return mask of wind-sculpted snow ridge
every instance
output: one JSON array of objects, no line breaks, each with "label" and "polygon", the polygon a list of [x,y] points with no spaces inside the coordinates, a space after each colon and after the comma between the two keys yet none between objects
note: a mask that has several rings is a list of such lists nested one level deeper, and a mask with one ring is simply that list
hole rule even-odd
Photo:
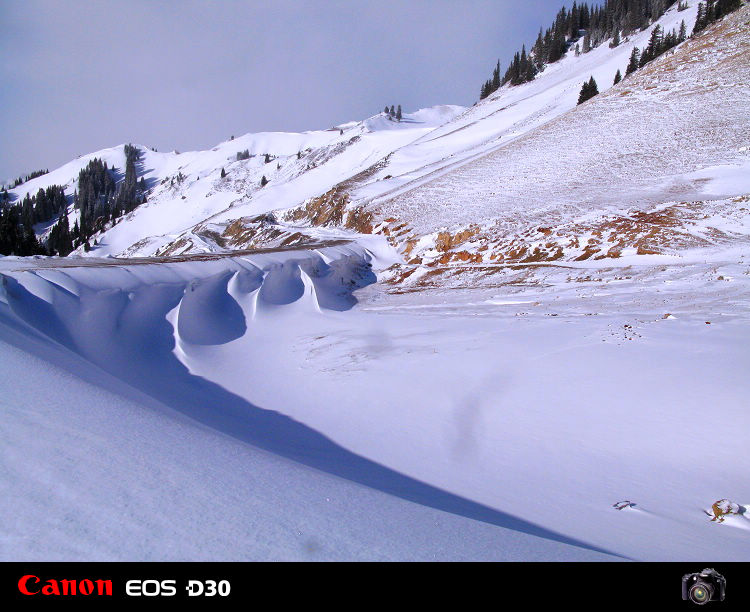
[{"label": "wind-sculpted snow ridge", "polygon": [[[285,306],[338,311],[348,310],[356,303],[353,291],[376,280],[371,268],[372,253],[360,246],[343,244],[314,251],[270,251],[249,256],[199,258],[126,260],[72,260],[45,258],[27,260],[8,258],[3,262],[12,269],[3,273],[4,296],[12,311],[28,323],[67,345],[66,337],[76,337],[76,346],[90,346],[95,353],[99,337],[106,343],[119,333],[123,340],[136,337],[122,331],[124,320],[151,319],[151,309],[163,310],[177,291],[182,297],[168,309],[177,309],[177,336],[185,335],[197,344],[222,344],[243,335],[246,329],[245,319],[253,320],[261,314]],[[14,300],[22,294],[30,298],[29,303]],[[156,295],[162,296],[167,301],[158,305]],[[251,306],[244,312],[238,303]],[[39,303],[31,297],[42,298]]]},{"label": "wind-sculpted snow ridge", "polygon": [[[745,503],[747,410],[748,270],[746,249],[708,263],[700,252],[693,262],[649,256],[549,265],[473,266],[458,283],[438,282],[416,293],[384,294],[372,280],[383,262],[355,242],[309,252],[283,251],[232,257],[202,256],[170,260],[0,259],[3,280],[0,298],[0,340],[15,335],[24,351],[41,344],[45,360],[62,351],[58,364],[86,360],[76,373],[104,383],[104,373],[151,399],[240,442],[392,495],[501,529],[487,533],[494,543],[534,536],[519,549],[447,551],[444,558],[567,559],[602,559],[598,550],[643,560],[747,559],[746,531],[710,521],[702,510],[720,497]],[[56,461],[37,449],[33,463],[44,475]],[[611,506],[624,498],[636,504],[632,512],[619,512]],[[66,491],[42,494],[58,509]],[[163,479],[171,481],[174,464],[158,465]],[[329,493],[300,485],[313,500]],[[278,481],[278,496],[289,482],[300,482],[288,475]],[[78,483],[72,489],[89,499],[91,488]],[[402,529],[402,510],[386,520]],[[34,438],[11,436],[14,448]],[[67,395],[51,402],[70,410]],[[420,553],[398,551],[391,559]],[[161,441],[164,424],[151,437]],[[185,444],[172,438],[166,449]],[[237,550],[222,544],[232,559]],[[246,503],[239,495],[231,507]]]},{"label": "wind-sculpted snow ridge", "polygon": [[[345,449],[317,431],[287,416],[257,406],[197,373],[213,361],[211,351],[226,348],[239,341],[253,341],[260,331],[274,322],[301,321],[345,311],[357,303],[352,292],[374,282],[370,253],[359,247],[338,246],[311,252],[287,252],[177,263],[115,262],[87,260],[86,265],[55,267],[55,260],[4,260],[0,296],[0,325],[41,336],[74,353],[123,382],[199,422],[239,440],[324,471],[419,504],[581,549],[580,558],[602,558],[603,550],[406,476]],[[262,367],[254,366],[244,373],[257,386],[269,386]]]}]

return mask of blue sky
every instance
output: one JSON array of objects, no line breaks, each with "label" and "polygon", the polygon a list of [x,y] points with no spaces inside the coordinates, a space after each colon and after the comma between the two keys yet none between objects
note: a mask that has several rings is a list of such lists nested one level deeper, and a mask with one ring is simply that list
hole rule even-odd
[{"label": "blue sky", "polygon": [[275,0],[271,1],[37,0],[3,0],[0,4],[0,109],[0,179],[4,180],[41,168],[55,168],[79,155],[125,142],[154,146],[160,151],[206,149],[231,136],[249,132],[317,129],[375,114],[387,104],[402,105],[405,112],[438,104],[474,104],[498,57],[503,67],[522,43],[533,43],[540,26],[548,27],[565,0]]}]

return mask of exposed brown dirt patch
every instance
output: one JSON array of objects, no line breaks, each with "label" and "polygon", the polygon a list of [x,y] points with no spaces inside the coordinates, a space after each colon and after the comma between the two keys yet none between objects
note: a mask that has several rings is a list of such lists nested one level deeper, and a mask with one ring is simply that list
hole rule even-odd
[{"label": "exposed brown dirt patch", "polygon": [[310,200],[304,205],[291,211],[287,216],[287,219],[298,222],[304,220],[309,221],[312,225],[319,226],[343,225],[345,208],[348,201],[348,194],[339,192],[337,188],[333,188],[324,194]]},{"label": "exposed brown dirt patch", "polygon": [[439,232],[436,239],[436,249],[439,251],[445,252],[463,244],[475,236],[479,233],[479,227],[474,225],[473,225],[468,228],[457,232],[454,235],[447,231]]}]

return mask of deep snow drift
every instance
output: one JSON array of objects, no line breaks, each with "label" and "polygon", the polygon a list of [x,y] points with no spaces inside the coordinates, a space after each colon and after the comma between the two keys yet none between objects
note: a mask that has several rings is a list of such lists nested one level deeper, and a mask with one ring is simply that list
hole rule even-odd
[{"label": "deep snow drift", "polygon": [[[162,154],[145,149],[140,171],[152,187],[147,203],[98,236],[99,244],[83,258],[0,258],[0,341],[3,449],[0,483],[11,494],[3,496],[3,559],[282,559],[749,560],[750,496],[747,486],[750,379],[750,147],[747,112],[750,7],[745,7],[611,88],[607,85],[635,46],[643,47],[651,29],[576,58],[572,52],[529,84],[502,90],[468,110],[444,105],[410,114],[400,124],[382,114],[315,133],[243,135],[204,152]],[[78,171],[95,155],[122,167],[122,146],[81,158],[12,192],[15,198],[49,183],[65,183],[72,194]],[[690,31],[697,6],[668,11],[659,23],[670,30],[684,18]],[[593,74],[605,92],[576,108],[581,83]],[[720,499],[739,511],[722,522],[711,521],[710,507]]]},{"label": "deep snow drift", "polygon": [[[269,358],[282,358],[287,348],[255,336],[265,323],[282,318],[303,326],[352,307],[352,291],[374,280],[366,250],[340,246],[320,253],[292,252],[253,257],[170,264],[95,262],[80,267],[58,266],[56,260],[0,260],[3,269],[0,296],[0,350],[3,356],[3,399],[3,485],[14,494],[4,496],[4,559],[245,559],[368,559],[605,560],[612,557],[585,543],[436,488],[354,454],[299,421],[262,409],[194,371],[206,365],[195,353],[255,338]],[[241,377],[280,391],[290,383],[282,372],[250,363],[248,354],[240,360]],[[23,390],[13,383],[24,377]]]},{"label": "deep snow drift", "polygon": [[[311,560],[608,560],[601,553],[409,502],[264,451],[180,417],[169,408],[133,391],[69,352],[19,334],[0,324],[0,384],[4,390],[0,423],[3,440],[0,559],[7,560],[186,561]],[[18,389],[18,380],[24,380],[24,389]]]},{"label": "deep snow drift", "polygon": [[[597,550],[636,559],[747,559],[747,519],[717,525],[702,512],[721,497],[743,502],[747,457],[748,279],[750,275],[746,253],[717,253],[711,262],[655,261],[623,265],[531,266],[498,269],[494,287],[449,288],[386,296],[374,281],[375,243],[369,250],[354,244],[313,252],[294,252],[163,264],[111,261],[2,260],[1,321],[5,342],[27,346],[55,366],[41,367],[40,381],[63,377],[58,366],[73,367],[108,392],[87,388],[74,414],[96,414],[95,423],[112,418],[121,403],[129,416],[136,410],[130,400],[117,399],[104,415],[95,408],[97,393],[136,393],[162,423],[179,411],[210,430],[178,420],[166,429],[182,428],[209,447],[224,435],[322,471],[458,517],[457,530],[485,534],[477,520],[502,528],[493,548],[457,542],[441,558],[510,558],[589,559]],[[79,505],[76,495],[101,496],[110,521],[118,520],[118,487],[63,489],[42,475],[36,486],[26,483],[35,499],[51,486],[60,509]],[[7,437],[21,442],[51,408],[15,409],[5,413]],[[326,558],[377,558],[342,535],[315,533]],[[34,446],[38,468],[46,473],[64,442],[54,441],[58,426],[48,425],[47,444]],[[286,537],[247,551],[248,557],[304,556]],[[390,541],[381,543],[388,558],[425,558]],[[165,479],[185,478],[186,466],[155,462]],[[278,492],[258,492],[257,504],[297,503]],[[16,375],[25,358],[5,346],[11,358],[5,377]],[[224,541],[205,557],[238,557]],[[318,476],[323,492],[354,486]],[[132,503],[143,512],[156,498],[134,492]],[[22,472],[22,454],[5,457],[9,473]],[[156,424],[146,426],[146,443],[158,447],[159,433]],[[49,509],[29,502],[27,520],[37,520]],[[99,424],[84,444],[109,439]],[[305,468],[286,468],[295,474],[283,483],[307,479]],[[174,544],[174,557],[189,557],[195,550]],[[35,405],[16,390],[10,404]],[[233,451],[253,458],[258,452],[232,443]],[[612,506],[626,498],[637,505],[620,512]],[[389,501],[394,524],[403,502]],[[124,555],[142,558],[146,544]],[[126,452],[112,470],[131,460]],[[83,435],[67,430],[62,440]],[[85,369],[79,357],[97,366]],[[83,529],[83,542],[95,536]],[[91,452],[102,455],[104,443]]]}]

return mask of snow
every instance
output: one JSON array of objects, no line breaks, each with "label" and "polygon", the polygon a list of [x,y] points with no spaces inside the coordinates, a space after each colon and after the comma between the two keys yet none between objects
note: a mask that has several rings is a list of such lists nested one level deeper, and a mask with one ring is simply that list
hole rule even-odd
[{"label": "snow", "polygon": [[[595,201],[597,207],[610,196],[599,189],[588,193],[580,188],[588,182],[603,186],[611,181],[613,167],[624,166],[620,158],[627,155],[628,172],[617,172],[619,194],[627,188],[630,202],[659,202],[683,184],[694,184],[687,177],[696,170],[696,158],[646,152],[654,139],[669,142],[677,132],[684,138],[702,137],[696,149],[708,160],[727,163],[726,150],[734,146],[734,154],[748,142],[721,142],[716,156],[710,152],[718,147],[711,134],[693,130],[692,113],[683,112],[683,103],[658,106],[668,117],[654,111],[652,123],[643,123],[634,99],[613,97],[623,107],[621,123],[629,127],[644,124],[625,149],[617,136],[623,129],[604,116],[605,125],[593,128],[602,139],[597,147],[585,147],[589,126],[601,120],[596,105],[587,104],[588,112],[571,114],[565,122],[554,122],[576,106],[581,83],[593,75],[603,93],[610,89],[615,71],[624,69],[633,46],[644,47],[650,35],[651,27],[610,50],[607,43],[577,57],[572,49],[564,59],[546,68],[533,82],[517,87],[506,86],[471,108],[446,105],[405,113],[401,123],[382,113],[360,122],[347,122],[327,130],[295,134],[272,132],[244,135],[221,143],[209,151],[158,154],[144,147],[140,173],[152,188],[147,202],[96,239],[99,245],[86,255],[98,258],[109,255],[150,256],[188,236],[192,252],[222,250],[192,231],[199,224],[213,223],[222,228],[235,219],[296,207],[345,181],[352,205],[382,206],[382,217],[394,216],[410,223],[419,234],[456,225],[479,212],[488,220],[505,214],[511,201],[513,213],[548,199],[549,181],[524,179],[518,192],[518,178],[539,179],[537,169],[547,151],[563,142],[569,143],[546,171],[548,177],[567,175],[567,184],[554,187],[569,196],[551,202],[537,215],[556,207],[579,211]],[[122,169],[125,157],[121,146],[88,155],[10,192],[15,198],[53,183],[64,184],[72,196],[78,171],[96,156]],[[740,86],[722,98],[694,96],[696,109],[714,108],[717,116],[733,117],[726,109],[741,110],[746,94]],[[667,30],[678,28],[683,18],[691,31],[697,7],[681,12],[672,7],[658,23]],[[570,170],[575,162],[597,173],[595,182]],[[464,196],[459,203],[444,202],[444,192],[455,193],[457,181]],[[251,159],[236,161],[237,152],[248,150]],[[495,172],[496,164],[509,158],[515,162]],[[671,160],[670,167],[660,168],[653,159]],[[622,91],[634,77],[630,77],[612,91]],[[695,77],[679,71],[679,82]],[[173,180],[180,173],[186,178],[180,182]],[[270,183],[260,188],[263,175]],[[228,176],[219,178],[223,168]]]},{"label": "snow", "polygon": [[[3,329],[31,334],[26,325],[94,364],[93,382],[109,391],[113,376],[142,394],[216,431],[333,474],[433,507],[453,510],[468,502],[441,499],[438,490],[481,505],[458,513],[522,533],[645,560],[747,559],[743,530],[717,529],[698,509],[722,497],[741,496],[748,465],[745,455],[748,319],[747,263],[722,262],[616,268],[536,266],[521,286],[509,267],[506,290],[446,288],[385,298],[369,276],[367,264],[382,265],[357,244],[326,249],[324,259],[312,250],[164,264],[85,262],[3,259],[4,292]],[[642,511],[631,516],[611,510],[614,502],[627,496]],[[276,543],[251,554],[292,556],[285,544]],[[560,550],[555,558],[589,558],[578,548]],[[388,482],[396,472],[413,479],[409,487]],[[390,558],[411,558],[406,549],[394,548]],[[38,447],[36,464],[47,465],[50,458]],[[53,362],[54,354],[47,341],[41,357]],[[348,558],[346,546],[330,553],[332,558]],[[118,402],[83,402],[88,410]],[[730,284],[715,279],[723,273],[739,280]],[[211,554],[235,556],[226,548],[217,547]],[[445,549],[446,557],[459,558],[461,551]],[[486,552],[471,550],[466,555],[484,559]],[[507,307],[512,303],[527,308],[524,314]]]},{"label": "snow", "polygon": [[748,176],[750,176],[750,160],[743,160],[735,163],[704,168],[691,174],[687,178],[704,183],[701,189],[702,195],[707,198],[715,199],[747,194]]},{"label": "snow", "polygon": [[[358,195],[374,203],[397,196],[402,189],[412,189],[427,179],[432,180],[490,152],[499,150],[554,119],[575,108],[582,84],[593,75],[601,92],[611,89],[615,73],[619,69],[624,74],[633,46],[642,49],[646,46],[653,26],[624,40],[620,46],[611,50],[606,42],[587,53],[576,57],[573,47],[562,60],[549,66],[532,82],[515,87],[505,86],[458,117],[411,146],[398,151],[389,161],[390,173],[405,180],[399,188],[384,193],[374,182],[362,188]],[[688,31],[692,29],[697,11],[697,5],[679,13],[673,6],[658,22],[666,31],[678,28],[684,18]]]},{"label": "snow", "polygon": [[[151,188],[148,201],[98,238],[99,245],[89,253],[94,257],[123,254],[151,255],[182,233],[203,222],[222,221],[297,205],[328,190],[345,178],[364,170],[397,149],[426,134],[463,111],[461,106],[444,105],[404,114],[401,122],[388,118],[382,113],[361,122],[352,122],[328,130],[299,133],[266,132],[241,136],[221,143],[209,151],[159,153],[142,146],[138,173]],[[78,174],[92,159],[98,158],[122,170],[125,164],[124,144],[87,155],[9,191],[11,199],[16,201],[52,184],[65,185],[67,195],[72,196],[76,189]],[[247,149],[251,159],[238,161],[235,155]],[[266,176],[270,182],[264,189],[260,188],[261,176]],[[78,216],[70,207],[71,228]],[[222,168],[229,174],[225,180],[220,177]],[[186,178],[181,182],[176,180],[179,172]],[[265,163],[265,154],[271,155],[271,163]]]},{"label": "snow", "polygon": [[[323,264],[312,255],[296,253],[291,259],[273,257],[166,265],[42,268],[4,257],[3,297],[0,301],[0,353],[3,357],[2,379],[3,487],[14,494],[3,496],[4,537],[0,555],[4,560],[357,560],[477,560],[606,560],[609,556],[536,525],[440,491],[353,454],[296,421],[256,407],[203,378],[187,373],[174,358],[183,347],[221,346],[245,330],[227,312],[251,304],[242,295],[266,302],[262,319],[273,318],[273,311],[288,309],[295,292],[285,293],[279,280],[273,297],[259,295],[256,280],[242,273],[293,265],[295,261]],[[172,328],[166,322],[174,316],[177,344],[169,343]],[[176,314],[164,313],[177,300]],[[22,389],[14,383],[22,376],[26,382]]]},{"label": "snow", "polygon": [[[0,509],[3,519],[0,559],[7,561],[109,561],[392,560],[488,560],[555,559],[608,560],[605,555],[417,505],[276,456],[184,419],[166,407],[141,396],[55,346],[38,345],[0,325],[1,384],[4,389],[17,389],[16,381],[22,377],[28,385],[22,391],[3,395],[0,428],[3,434],[2,475],[3,494]],[[31,354],[36,347],[42,357]]]},{"label": "snow", "polygon": [[[738,151],[746,142],[747,115],[744,111],[750,87],[744,78],[747,37],[720,37],[715,45],[705,45],[701,39],[689,40],[614,86],[610,85],[617,66],[623,69],[633,45],[643,48],[651,30],[645,30],[613,50],[605,44],[578,58],[571,54],[529,84],[499,90],[490,99],[467,112],[460,120],[466,126],[462,134],[481,131],[495,139],[483,149],[472,147],[470,156],[463,155],[423,178],[408,181],[404,187],[382,195],[372,193],[368,185],[360,192],[386,215],[408,222],[418,236],[442,228],[465,226],[468,219],[502,236],[510,228],[558,224],[579,219],[590,212],[623,211],[637,207],[643,210],[665,202],[713,199],[747,194],[747,158]],[[602,94],[580,106],[575,106],[581,81],[593,70]],[[667,30],[684,17],[690,30],[694,8],[678,13],[674,7],[662,20]],[[429,134],[430,143],[459,137],[458,132],[447,132],[459,124],[457,120]],[[426,148],[426,144],[416,143],[408,149]],[[400,152],[395,153],[390,163],[397,164]]]},{"label": "snow", "polygon": [[[482,207],[482,214],[494,218],[512,201],[515,209],[547,199],[548,182],[522,182],[532,188],[516,194],[513,190],[517,177],[534,177],[543,153],[561,142],[569,143],[546,175],[568,174],[573,157],[587,153],[584,138],[597,111],[571,114],[572,122],[558,123],[558,130],[539,130],[575,108],[581,84],[594,75],[601,92],[623,90],[634,76],[612,89],[611,82],[618,67],[623,73],[633,46],[645,48],[653,26],[624,40],[613,50],[606,43],[577,58],[572,48],[564,59],[548,67],[533,81],[518,87],[506,86],[471,108],[443,105],[406,113],[400,123],[381,113],[360,122],[350,121],[326,130],[301,133],[269,132],[239,136],[206,151],[158,153],[144,147],[140,173],[151,187],[149,201],[97,238],[99,245],[86,255],[99,258],[107,255],[150,256],[187,235],[195,252],[221,250],[218,246],[196,237],[192,230],[200,223],[226,224],[235,219],[295,207],[347,180],[353,181],[348,190],[352,204],[385,205],[382,210],[384,218],[395,212],[421,233],[462,223],[468,203]],[[594,165],[607,180],[596,177],[598,186],[609,180],[623,153],[632,162],[654,137],[669,140],[677,132],[684,138],[691,136],[692,116],[669,104],[670,116],[665,119],[656,112],[624,152],[617,137],[591,148],[593,157],[579,162],[578,167]],[[641,155],[642,166],[618,178],[630,182],[648,169],[649,183],[629,188],[631,201],[647,200],[656,202],[675,187],[669,174],[682,176],[696,170],[695,159],[659,153],[657,157],[674,161],[669,168],[652,167],[653,156]],[[68,196],[73,194],[78,173],[95,156],[123,169],[124,155],[122,145],[82,157],[10,192],[15,199],[54,183],[66,185]],[[586,177],[571,173],[567,184],[555,186],[572,197],[548,203],[549,207],[601,201],[602,192],[580,193]],[[718,116],[728,108],[742,109],[746,93],[740,86],[723,100],[695,98],[696,109],[713,108]],[[683,18],[689,32],[694,24],[697,4],[682,12],[673,7],[657,22],[667,31],[678,28]],[[454,192],[457,179],[465,196],[458,211],[442,202],[444,190]],[[482,171],[475,180],[455,172],[467,164],[489,166],[493,172]],[[622,124],[639,125],[641,116],[632,99],[620,101],[639,118],[623,117]],[[734,154],[748,142],[723,143],[715,161],[726,164],[725,149],[734,146]],[[494,164],[509,157],[517,162],[495,177]],[[620,132],[618,127],[608,124],[594,129],[601,136]],[[251,159],[236,161],[237,152],[249,151]],[[677,70],[680,83],[694,77]],[[271,182],[263,188],[259,187],[262,175]],[[470,184],[478,178],[481,189],[473,189]],[[179,172],[186,178],[181,182],[173,181]],[[527,145],[526,135],[539,134]],[[452,179],[436,180],[450,172]],[[418,190],[427,183],[433,191]],[[71,228],[77,214],[71,211]],[[229,175],[220,179],[222,167]],[[653,134],[655,126],[665,133]],[[266,153],[273,161],[264,164]]]},{"label": "snow", "polygon": [[[381,115],[315,132],[249,134],[222,143],[210,151],[158,153],[144,149],[141,173],[153,186],[147,203],[99,236],[99,245],[83,257],[0,258],[0,425],[4,439],[0,485],[5,489],[0,557],[5,560],[302,560],[549,560],[748,561],[747,518],[741,514],[713,523],[704,511],[717,500],[746,501],[750,318],[750,238],[747,139],[747,7],[721,24],[722,36],[706,32],[611,88],[612,76],[651,35],[648,28],[611,50],[606,43],[579,58],[572,53],[526,85],[504,88],[473,107],[439,106],[404,115],[402,123]],[[407,223],[402,237],[357,234],[341,228],[283,225],[284,212],[336,188],[373,213],[375,229]],[[320,246],[231,254],[214,238],[232,221],[271,211],[277,227],[303,232]],[[473,256],[518,246],[560,246],[560,259],[521,263],[503,258],[437,261],[446,254],[438,234],[474,225],[479,229],[458,247]],[[123,167],[122,146],[80,158],[13,191],[15,198],[49,183],[62,183],[71,195],[78,171],[94,156]],[[619,257],[582,258],[591,243],[622,240]],[[660,23],[668,30],[695,19],[693,3],[688,11],[669,10]],[[576,107],[580,84],[593,74],[602,94]],[[153,256],[186,238],[178,258]],[[410,239],[414,263],[405,263],[403,241]],[[236,153],[247,149],[252,157],[237,162]]]}]

